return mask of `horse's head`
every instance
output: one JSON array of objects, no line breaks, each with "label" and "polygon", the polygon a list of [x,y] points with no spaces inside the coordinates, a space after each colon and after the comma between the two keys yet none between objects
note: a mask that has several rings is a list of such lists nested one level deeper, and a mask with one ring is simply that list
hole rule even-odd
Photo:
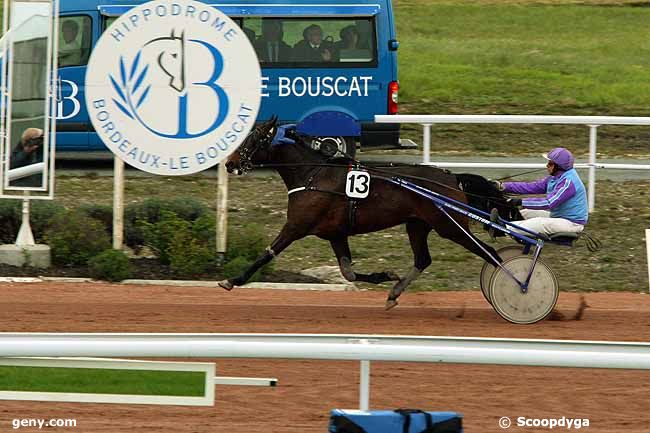
[{"label": "horse's head", "polygon": [[170,78],[169,86],[180,93],[184,91],[186,86],[185,71],[185,36],[183,32],[179,37],[172,30],[171,36],[165,37],[157,38],[148,42],[145,46],[155,45],[159,52],[157,56],[157,62],[162,71]]},{"label": "horse's head", "polygon": [[506,203],[507,198],[502,191],[499,191],[494,184],[483,177],[478,175],[465,173],[463,174],[456,174],[459,186],[466,194],[468,200],[468,204],[473,207],[489,213],[496,208],[501,218],[510,221],[523,219],[517,207],[511,206]]},{"label": "horse's head", "polygon": [[254,164],[260,164],[269,161],[271,149],[271,143],[276,133],[278,120],[277,116],[273,116],[272,118],[255,127],[249,134],[237,150],[227,159],[226,168],[229,173],[239,174],[243,174],[252,169]]}]

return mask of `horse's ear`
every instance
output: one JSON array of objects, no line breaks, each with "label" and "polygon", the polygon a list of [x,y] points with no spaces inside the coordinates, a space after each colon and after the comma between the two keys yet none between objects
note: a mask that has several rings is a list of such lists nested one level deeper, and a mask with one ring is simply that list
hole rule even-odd
[{"label": "horse's ear", "polygon": [[278,115],[273,115],[270,120],[271,120],[272,126],[275,126],[278,122],[278,117],[279,119]]}]

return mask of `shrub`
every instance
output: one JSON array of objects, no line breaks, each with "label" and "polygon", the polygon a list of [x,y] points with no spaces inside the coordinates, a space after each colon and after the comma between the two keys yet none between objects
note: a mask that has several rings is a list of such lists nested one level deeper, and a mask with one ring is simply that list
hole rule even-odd
[{"label": "shrub", "polygon": [[125,221],[125,237],[127,245],[134,247],[145,244],[145,236],[141,222],[146,222],[152,224],[158,223],[162,218],[163,212],[170,212],[176,214],[181,220],[192,222],[207,214],[208,214],[208,207],[201,202],[195,199],[183,197],[178,197],[173,199],[167,200],[156,198],[149,198],[141,202],[126,206],[124,219]]},{"label": "shrub", "polygon": [[[0,200],[0,243],[14,243],[18,234],[22,221],[22,202],[19,200]],[[43,242],[45,232],[50,223],[51,219],[58,213],[64,212],[64,207],[57,203],[49,201],[31,200],[30,219],[30,223],[36,242]]]},{"label": "shrub", "polygon": [[170,267],[172,271],[180,276],[189,277],[202,274],[206,272],[213,266],[216,257],[215,250],[210,248],[207,243],[193,237],[190,230],[182,230],[174,235],[168,255],[170,259]]},{"label": "shrub", "polygon": [[146,220],[138,220],[137,225],[142,231],[145,245],[149,246],[163,264],[171,264],[170,250],[175,236],[181,232],[189,232],[190,228],[190,223],[180,218],[174,213],[167,211],[162,211],[159,221],[152,223]]},{"label": "shrub", "polygon": [[162,263],[169,264],[172,271],[183,276],[191,276],[204,273],[214,264],[215,257],[214,246],[214,223],[210,222],[209,217],[201,217],[193,223],[183,220],[172,212],[162,211],[161,219],[156,223],[150,223],[146,221],[139,221],[139,225],[142,229],[144,236],[144,241],[156,254]]},{"label": "shrub", "polygon": [[92,278],[115,282],[116,282],[131,278],[132,274],[129,260],[124,252],[117,250],[110,249],[104,251],[92,258],[88,261],[89,271]]},{"label": "shrub", "polygon": [[229,261],[239,257],[243,257],[252,262],[261,256],[268,246],[267,238],[264,230],[262,226],[258,224],[249,224],[245,226],[237,228],[232,227],[229,231],[228,236],[228,244],[226,261]]},{"label": "shrub", "polygon": [[[258,224],[250,224],[240,228],[234,228],[229,231],[228,244],[228,248],[226,256],[226,264],[221,268],[226,277],[231,278],[239,275],[260,257],[269,245],[263,227]],[[251,281],[259,280],[263,276],[271,272],[273,268],[273,261],[264,266],[251,277]]]},{"label": "shrub", "polygon": [[40,242],[44,241],[46,231],[54,217],[59,214],[65,212],[64,206],[58,203],[51,201],[35,200],[31,202],[30,223],[36,242]]},{"label": "shrub", "polygon": [[79,211],[68,211],[57,214],[51,221],[45,235],[45,239],[52,249],[52,260],[55,265],[86,265],[89,259],[103,251],[110,248],[110,241],[104,226],[98,221]]},{"label": "shrub", "polygon": [[7,244],[15,242],[17,234],[19,230],[21,222],[21,205],[19,200],[0,200],[0,243]]},{"label": "shrub", "polygon": [[200,217],[194,221],[191,227],[191,230],[193,238],[205,243],[214,250],[216,249],[216,223],[214,214],[207,214]]},{"label": "shrub", "polygon": [[112,236],[113,218],[113,210],[112,206],[107,205],[95,204],[83,204],[77,208],[88,216],[97,220],[101,222],[104,226],[108,234]]}]

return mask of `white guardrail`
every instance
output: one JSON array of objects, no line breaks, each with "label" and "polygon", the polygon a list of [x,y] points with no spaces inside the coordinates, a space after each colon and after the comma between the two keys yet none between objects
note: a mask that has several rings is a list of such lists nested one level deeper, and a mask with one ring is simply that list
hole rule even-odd
[{"label": "white guardrail", "polygon": [[546,164],[488,163],[458,163],[430,162],[431,140],[431,125],[436,124],[564,124],[584,125],[589,127],[589,160],[587,164],[576,164],[576,168],[588,168],[588,192],[589,212],[593,212],[595,205],[595,193],[596,169],[617,169],[650,170],[650,164],[598,164],[596,156],[597,150],[597,127],[604,125],[627,125],[650,126],[650,117],[581,116],[550,116],[528,115],[378,115],[374,117],[376,123],[415,123],[423,125],[423,164],[446,168],[544,168]]},{"label": "white guardrail", "polygon": [[9,182],[21,179],[25,177],[31,176],[37,174],[42,174],[45,168],[45,162],[40,162],[26,166],[9,170],[8,173],[8,178]]},{"label": "white guardrail", "polygon": [[480,338],[360,335],[266,334],[140,334],[0,333],[0,357],[84,357],[249,358],[309,359],[324,360],[361,360],[360,381],[360,410],[369,409],[370,361],[392,361],[477,364],[624,369],[650,369],[650,343]]}]

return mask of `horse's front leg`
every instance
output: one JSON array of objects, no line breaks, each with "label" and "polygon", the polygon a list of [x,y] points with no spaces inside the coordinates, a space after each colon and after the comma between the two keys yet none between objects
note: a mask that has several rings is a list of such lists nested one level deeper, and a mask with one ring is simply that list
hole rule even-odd
[{"label": "horse's front leg", "polygon": [[272,243],[258,259],[240,275],[234,278],[230,278],[219,282],[218,285],[226,290],[231,290],[236,286],[242,286],[262,267],[270,262],[274,257],[278,255],[289,246],[293,242],[305,236],[299,233],[292,227],[285,224],[280,233]]},{"label": "horse's front leg", "polygon": [[355,273],[352,268],[351,254],[347,237],[341,237],[329,241],[336,255],[341,273],[346,280],[352,282],[356,281],[367,282],[373,284],[379,284],[388,281],[396,281],[400,280],[398,275],[391,271],[377,272],[379,273],[363,274]]}]

